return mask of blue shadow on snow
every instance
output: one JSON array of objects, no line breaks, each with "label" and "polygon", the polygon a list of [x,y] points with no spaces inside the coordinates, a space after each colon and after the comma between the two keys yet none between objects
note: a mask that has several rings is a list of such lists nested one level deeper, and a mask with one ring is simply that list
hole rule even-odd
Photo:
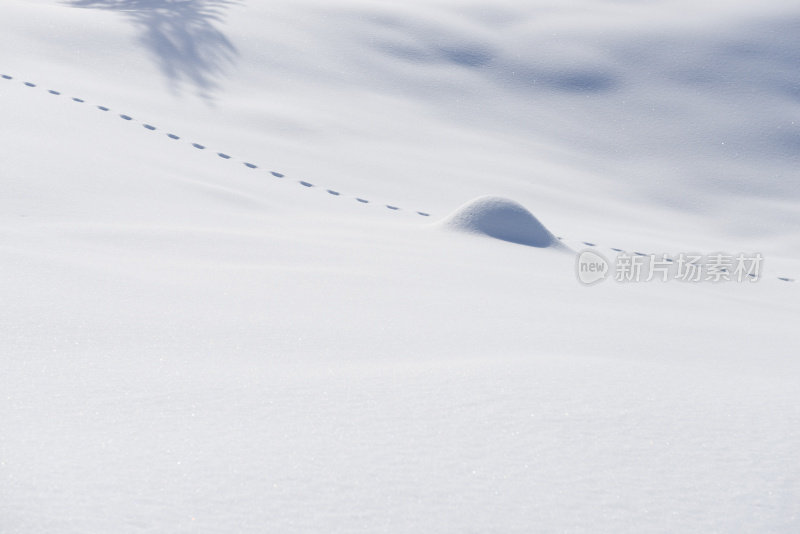
[{"label": "blue shadow on snow", "polygon": [[117,11],[127,16],[140,32],[140,41],[153,56],[165,76],[176,91],[185,86],[193,87],[202,98],[211,98],[216,91],[227,68],[233,64],[238,54],[237,49],[219,28],[224,23],[225,11],[233,5],[240,4],[239,0],[64,0],[65,4],[72,7]]}]

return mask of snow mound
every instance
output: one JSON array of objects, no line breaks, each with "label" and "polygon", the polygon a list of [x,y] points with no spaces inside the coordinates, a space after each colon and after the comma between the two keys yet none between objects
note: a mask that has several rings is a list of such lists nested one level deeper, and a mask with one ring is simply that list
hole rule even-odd
[{"label": "snow mound", "polygon": [[466,203],[439,223],[445,227],[477,234],[481,234],[505,241],[539,248],[554,247],[559,248],[563,247],[556,237],[530,212],[524,207],[515,201],[495,196],[483,196]]}]

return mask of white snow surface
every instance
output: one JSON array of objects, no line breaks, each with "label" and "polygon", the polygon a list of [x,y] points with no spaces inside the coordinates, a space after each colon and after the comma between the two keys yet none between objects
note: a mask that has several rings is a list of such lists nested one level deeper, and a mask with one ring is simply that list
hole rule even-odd
[{"label": "white snow surface", "polygon": [[[0,529],[1,533],[270,532],[777,532],[800,532],[800,283],[800,252],[800,7],[794,2],[419,0],[400,2],[344,0],[4,0],[0,12],[0,391]],[[606,282],[587,288],[576,280],[575,253],[590,248],[613,259],[613,248],[650,253],[762,253],[764,275],[757,283]]]},{"label": "white snow surface", "polygon": [[511,200],[495,196],[487,195],[468,202],[442,221],[442,227],[485,236],[522,245],[540,248],[566,248],[559,241],[537,218],[521,205]]}]

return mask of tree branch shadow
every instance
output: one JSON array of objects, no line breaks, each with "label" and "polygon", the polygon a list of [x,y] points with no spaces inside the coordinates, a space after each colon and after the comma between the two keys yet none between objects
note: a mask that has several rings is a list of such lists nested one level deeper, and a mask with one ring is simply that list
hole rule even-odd
[{"label": "tree branch shadow", "polygon": [[211,100],[218,89],[227,69],[232,66],[238,55],[237,49],[218,27],[224,23],[225,12],[230,6],[239,4],[241,0],[65,0],[66,4],[73,7],[117,11],[126,15],[140,32],[139,40],[148,50],[171,85],[174,91],[179,92],[186,86],[193,87],[200,97]]}]

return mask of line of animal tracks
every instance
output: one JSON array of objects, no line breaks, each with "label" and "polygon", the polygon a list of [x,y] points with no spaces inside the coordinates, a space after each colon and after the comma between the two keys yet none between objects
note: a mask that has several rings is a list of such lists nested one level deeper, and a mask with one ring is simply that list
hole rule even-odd
[{"label": "line of animal tracks", "polygon": [[[185,141],[182,136],[166,130],[162,130],[158,127],[148,122],[137,121],[133,116],[123,113],[117,114],[121,120],[141,124],[144,130],[155,132],[163,131],[166,139],[173,141]],[[78,104],[84,104],[102,112],[112,112],[109,106],[91,104],[82,98],[74,96],[66,96],[60,91],[53,89],[46,89],[47,94],[59,97],[65,97]],[[253,170],[263,170],[262,166],[249,160],[237,159],[227,152],[219,151],[215,153],[221,159],[242,164],[246,168]],[[358,196],[348,197],[335,189],[326,189],[327,193],[333,197],[354,199],[360,204],[372,204],[370,200]],[[191,146],[200,151],[213,150],[203,143],[188,141]],[[279,179],[287,178],[285,174],[274,170],[266,170],[269,176]],[[575,240],[575,245],[587,247],[600,247],[595,243]],[[303,187],[310,188],[318,187],[313,183],[303,180],[295,181]],[[385,203],[384,208],[394,212],[401,211],[401,207]],[[777,280],[785,282],[796,282],[796,279],[786,276],[775,276]],[[24,86],[34,89],[39,88],[39,84],[29,81],[23,81]],[[16,81],[15,77],[7,74],[0,74],[0,79],[7,81]],[[602,247],[617,253],[627,253],[623,248],[613,247]],[[430,217],[430,213],[413,210],[418,215],[424,217]],[[631,253],[638,256],[649,256],[653,254],[636,251]],[[568,241],[564,238],[557,237],[562,241]]]}]

